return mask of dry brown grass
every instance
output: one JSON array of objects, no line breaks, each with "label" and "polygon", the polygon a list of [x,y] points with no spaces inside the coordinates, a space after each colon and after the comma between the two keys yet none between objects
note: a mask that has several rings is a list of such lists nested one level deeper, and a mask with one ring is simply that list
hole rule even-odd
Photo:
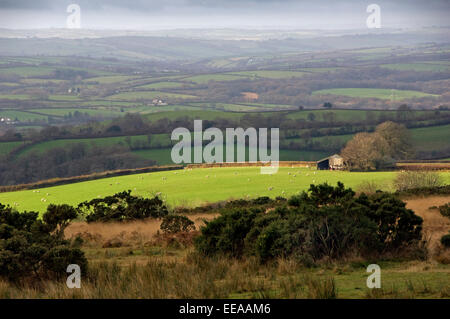
[{"label": "dry brown grass", "polygon": [[443,217],[437,209],[428,209],[433,206],[440,206],[446,203],[450,202],[450,196],[430,196],[430,197],[411,199],[405,200],[407,204],[407,208],[411,209],[418,215],[424,219],[423,226],[423,232],[426,239],[429,239],[429,247],[430,251],[434,251],[440,244],[440,238],[450,230],[450,219]]},{"label": "dry brown grass", "polygon": [[[74,222],[65,230],[65,238],[73,238],[79,235],[85,240],[86,245],[91,246],[105,245],[111,247],[141,245],[151,242],[158,233],[160,229],[161,220],[150,219],[142,221],[122,222],[98,223]],[[204,220],[212,220],[216,215],[212,214],[193,214],[188,216],[195,224],[197,230],[204,224]],[[114,243],[119,243],[121,244],[114,245]]]}]

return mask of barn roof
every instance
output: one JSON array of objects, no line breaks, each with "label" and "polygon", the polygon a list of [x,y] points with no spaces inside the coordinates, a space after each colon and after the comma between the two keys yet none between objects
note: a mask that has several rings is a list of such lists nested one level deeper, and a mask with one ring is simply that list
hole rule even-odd
[{"label": "barn roof", "polygon": [[319,163],[323,161],[328,160],[331,158],[336,158],[341,159],[343,158],[339,155],[338,154],[334,154],[334,155],[329,156],[325,158],[318,160],[317,163]]}]

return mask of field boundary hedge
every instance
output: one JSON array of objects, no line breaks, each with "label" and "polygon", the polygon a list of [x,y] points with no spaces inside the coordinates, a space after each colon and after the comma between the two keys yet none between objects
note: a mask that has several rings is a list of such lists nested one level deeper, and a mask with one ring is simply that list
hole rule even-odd
[{"label": "field boundary hedge", "polygon": [[[253,167],[270,166],[270,163],[254,162],[232,162],[228,163],[214,163],[192,164],[188,164],[184,169],[202,168],[206,168],[229,167]],[[279,161],[279,167],[309,167],[318,165],[316,161]]]},{"label": "field boundary hedge", "polygon": [[440,162],[432,161],[404,161],[396,163],[396,169],[399,170],[450,170],[450,161],[444,161]]},{"label": "field boundary hedge", "polygon": [[102,173],[95,173],[91,174],[65,178],[56,178],[27,184],[23,184],[7,186],[0,186],[0,192],[7,192],[24,190],[63,185],[68,184],[99,179],[110,177],[145,173],[152,172],[166,171],[175,170],[179,170],[183,169],[183,165],[167,165],[165,166],[153,166],[141,168],[131,169],[125,169],[101,172]]}]

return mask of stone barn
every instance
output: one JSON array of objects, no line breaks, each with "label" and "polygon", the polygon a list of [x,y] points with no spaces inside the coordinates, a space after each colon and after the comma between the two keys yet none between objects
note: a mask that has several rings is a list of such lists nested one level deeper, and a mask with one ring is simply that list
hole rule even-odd
[{"label": "stone barn", "polygon": [[320,170],[342,170],[344,167],[344,162],[343,157],[337,154],[328,157],[317,161],[317,169]]}]

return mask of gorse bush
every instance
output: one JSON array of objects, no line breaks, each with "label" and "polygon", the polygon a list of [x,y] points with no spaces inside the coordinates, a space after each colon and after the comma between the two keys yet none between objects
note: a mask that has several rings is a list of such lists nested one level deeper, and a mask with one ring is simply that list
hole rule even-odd
[{"label": "gorse bush", "polygon": [[441,241],[440,239],[442,245],[447,248],[450,248],[450,233],[448,234],[447,234],[441,237]]},{"label": "gorse bush", "polygon": [[450,218],[450,203],[447,203],[441,206],[439,206],[439,211],[441,215],[445,217]]},{"label": "gorse bush", "polygon": [[186,232],[195,230],[195,226],[193,221],[191,221],[188,217],[180,215],[166,215],[168,216],[164,216],[162,222],[160,226],[160,229],[165,233],[173,234],[181,232]]},{"label": "gorse bush", "polygon": [[130,190],[102,198],[97,198],[90,201],[86,201],[78,205],[77,209],[80,214],[85,216],[87,222],[127,221],[132,220],[150,218],[148,217],[161,218],[168,214],[168,210],[165,204],[159,197],[149,198],[144,198],[132,196]]},{"label": "gorse bush", "polygon": [[84,273],[87,269],[87,261],[83,253],[80,249],[72,247],[70,242],[63,239],[64,230],[72,219],[76,217],[75,209],[66,205],[50,205],[44,214],[42,220],[38,218],[38,212],[18,212],[9,207],[0,204],[0,277],[15,282],[27,279],[41,279],[58,278],[66,274],[68,264],[78,264]]},{"label": "gorse bush", "polygon": [[404,203],[391,194],[379,193],[368,196],[364,194],[358,196],[350,189],[346,189],[341,182],[336,188],[326,184],[316,186],[312,184],[309,191],[290,198],[288,202],[277,206],[270,210],[258,208],[236,208],[222,211],[219,217],[206,223],[195,243],[198,251],[205,255],[223,254],[238,257],[253,255],[259,257],[262,262],[277,257],[295,256],[302,260],[318,260],[324,257],[333,258],[340,258],[350,253],[369,254],[387,252],[416,243],[421,239],[422,219],[406,208]]}]

